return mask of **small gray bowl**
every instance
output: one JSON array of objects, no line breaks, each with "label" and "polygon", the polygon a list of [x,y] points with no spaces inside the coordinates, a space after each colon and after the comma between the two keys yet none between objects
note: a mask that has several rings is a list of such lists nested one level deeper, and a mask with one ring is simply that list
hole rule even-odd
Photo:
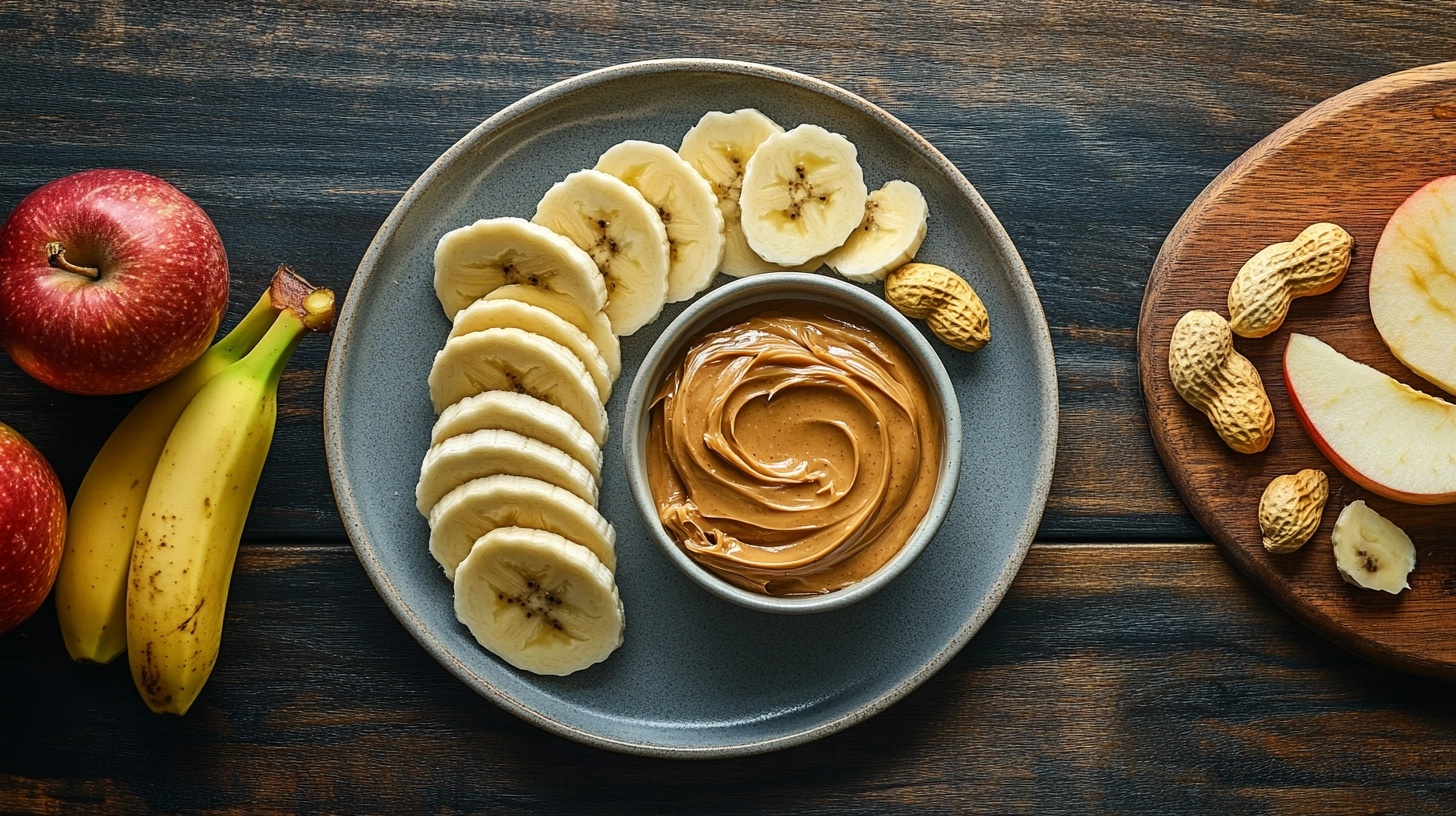
[{"label": "small gray bowl", "polygon": [[[833,278],[804,273],[771,273],[745,278],[710,292],[674,319],[647,353],[633,381],[624,412],[623,452],[630,490],[644,524],[663,552],[685,575],[712,594],[750,609],[781,614],[805,614],[841,609],[866,598],[890,583],[918,557],[935,535],[952,504],[962,465],[963,431],[957,397],[949,375],[934,349],[909,321],[875,293]],[[942,420],[942,456],[931,506],[903,548],[877,572],[850,586],[823,595],[772,597],[734,586],[693,561],[662,526],[647,477],[646,452],[653,392],[683,354],[684,346],[722,316],[755,304],[786,301],[810,301],[838,307],[863,317],[895,339],[918,364]]]}]

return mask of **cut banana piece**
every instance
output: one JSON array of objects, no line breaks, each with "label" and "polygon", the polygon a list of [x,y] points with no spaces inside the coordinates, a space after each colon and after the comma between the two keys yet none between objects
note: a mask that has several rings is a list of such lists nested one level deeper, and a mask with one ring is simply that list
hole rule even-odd
[{"label": "cut banana piece", "polygon": [[595,507],[566,490],[536,479],[510,475],[497,475],[469,481],[446,494],[432,509],[429,520],[431,553],[442,566],[447,576],[453,579],[459,563],[467,556],[475,540],[496,528],[514,526],[545,530],[562,536],[588,549],[610,570],[615,570],[615,531]]},{"label": "cut banana piece", "polygon": [[564,452],[587,469],[596,483],[600,484],[602,461],[602,449],[577,420],[560,408],[524,393],[508,391],[487,391],[454,403],[441,413],[432,430],[431,446],[435,447],[449,439],[483,430],[496,429],[513,432],[542,442]]},{"label": "cut banana piece", "polygon": [[1415,568],[1416,551],[1412,541],[1404,531],[1358,499],[1345,508],[1337,519],[1331,536],[1337,569],[1346,581],[1359,587],[1397,594],[1409,588],[1408,575]]},{"label": "cut banana piece", "polygon": [[426,519],[437,502],[450,491],[471,480],[504,474],[534,478],[562,488],[595,506],[598,498],[597,484],[588,470],[565,452],[539,441],[511,431],[487,429],[451,438],[431,448],[424,458],[416,491],[417,509]]},{"label": "cut banana piece", "polygon": [[868,195],[854,145],[844,137],[816,125],[806,124],[764,140],[747,163],[740,200],[743,231],[753,252],[766,261],[787,266],[799,265],[840,247],[863,219]]},{"label": "cut banana piece", "polygon": [[716,275],[724,255],[724,219],[711,186],[694,168],[669,147],[652,142],[629,140],[613,146],[600,157],[594,169],[616,177],[635,189],[655,208],[665,228],[669,245],[669,263],[665,302],[672,303],[688,299],[707,288]]},{"label": "cut banana piece", "polygon": [[572,298],[548,289],[523,285],[509,285],[496,289],[484,296],[486,300],[501,299],[511,299],[546,309],[570,323],[583,332],[593,341],[606,363],[613,382],[620,375],[621,367],[620,340],[612,333],[610,322],[603,311],[587,313]]},{"label": "cut banana piece", "polygon": [[456,615],[484,648],[516,668],[544,675],[565,676],[603,661],[623,643],[624,612],[612,574],[589,551],[556,534],[535,529],[505,526],[480,537],[456,571],[454,605]]},{"label": "cut banana piece", "polygon": [[629,335],[655,319],[665,303],[669,258],[667,233],[657,211],[638,191],[613,176],[593,170],[581,170],[554,185],[540,201],[532,221],[565,236],[591,256],[606,284],[606,312],[615,335]]},{"label": "cut banana piece", "polygon": [[928,205],[919,188],[907,181],[893,180],[869,195],[862,220],[844,244],[825,258],[824,262],[845,278],[858,283],[871,283],[884,279],[889,272],[911,261],[923,242],[927,231]]},{"label": "cut banana piece", "polygon": [[504,217],[484,220],[448,232],[439,240],[434,257],[436,293],[447,317],[453,319],[457,312],[497,287],[514,284],[539,287],[568,295],[590,313],[604,308],[607,296],[606,287],[590,256],[572,242],[548,229],[519,218]]},{"label": "cut banana piece", "polygon": [[695,126],[686,133],[678,152],[712,187],[725,223],[725,251],[720,270],[731,276],[738,277],[778,270],[779,266],[767,262],[754,253],[744,236],[740,218],[739,199],[746,165],[761,143],[771,136],[784,132],[782,127],[756,109],[742,109],[731,113],[714,111],[705,114]]},{"label": "cut banana piece", "polygon": [[564,346],[543,336],[515,328],[492,328],[451,338],[436,356],[428,380],[432,402],[437,413],[461,400],[484,391],[502,390],[523,392],[560,407],[578,421],[599,445],[606,441],[607,416],[595,384],[580,359]]},{"label": "cut banana piece", "polygon": [[550,311],[521,301],[503,298],[478,300],[457,314],[449,338],[493,328],[516,328],[545,337],[564,346],[580,360],[591,377],[603,403],[609,400],[614,379],[605,361],[597,347],[584,332]]}]

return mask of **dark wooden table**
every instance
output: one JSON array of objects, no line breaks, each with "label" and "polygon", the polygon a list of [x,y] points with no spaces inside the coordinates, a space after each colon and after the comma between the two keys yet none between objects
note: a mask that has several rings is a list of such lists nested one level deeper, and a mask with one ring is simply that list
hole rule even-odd
[{"label": "dark wooden table", "polygon": [[[327,342],[307,341],[282,382],[279,434],[245,534],[219,666],[197,705],[183,720],[147,712],[122,662],[101,669],[68,662],[51,605],[0,640],[0,812],[181,811],[785,812],[1124,812],[1431,813],[1456,811],[1456,709],[1451,686],[1389,670],[1342,652],[1294,621],[1233,570],[1178,500],[1150,444],[1137,381],[1135,325],[1149,268],[1169,228],[1206,183],[1252,143],[1322,98],[1389,72],[1456,57],[1456,2],[1168,2],[841,3],[688,9],[677,3],[302,2],[287,4],[0,2],[0,211],[46,181],[82,168],[119,165],[163,175],[198,201],[219,225],[234,269],[231,322],[243,312],[281,260],[342,293],[375,230],[413,178],[473,125],[525,94],[590,68],[661,56],[714,56],[772,63],[828,79],[881,105],[935,143],[978,187],[1020,249],[1044,303],[1057,353],[1062,415],[1057,472],[1037,542],[1003,605],[958,658],[911,696],[857,728],[779,754],[725,761],[675,762],[601,753],[534,729],[474,694],[428,657],[385,608],[354,557],[334,506],[323,455],[320,411]],[[0,360],[0,418],[35,441],[73,493],[91,457],[135,398],[77,398],[48,390]]]}]

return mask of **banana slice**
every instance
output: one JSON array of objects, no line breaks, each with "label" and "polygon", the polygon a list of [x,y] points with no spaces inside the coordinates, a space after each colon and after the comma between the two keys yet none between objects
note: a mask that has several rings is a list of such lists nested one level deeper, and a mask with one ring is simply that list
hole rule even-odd
[{"label": "banana slice", "polygon": [[787,266],[796,266],[840,247],[864,218],[868,195],[854,145],[845,138],[816,125],[805,124],[786,132],[768,137],[747,161],[740,200],[742,227],[752,251],[766,261]]},{"label": "banana slice", "polygon": [[570,241],[550,230],[519,218],[505,217],[485,220],[447,232],[439,241],[434,256],[436,294],[447,316],[453,320],[457,312],[497,287],[516,284],[540,287],[567,295],[589,312],[600,310],[606,302],[607,290],[591,257]]},{"label": "banana slice", "polygon": [[557,315],[545,309],[512,299],[481,299],[457,313],[448,338],[452,338],[491,328],[516,328],[551,339],[565,347],[579,359],[592,379],[603,403],[609,400],[614,379],[598,348],[585,333]]},{"label": "banana slice", "polygon": [[580,359],[567,348],[548,338],[516,328],[492,328],[451,338],[436,355],[428,380],[433,404],[437,413],[463,399],[484,391],[503,390],[523,392],[560,407],[578,421],[599,445],[606,441],[607,416],[595,384]]},{"label": "banana slice", "polygon": [[669,244],[669,261],[666,302],[673,303],[688,299],[707,288],[717,273],[724,256],[724,219],[711,186],[693,167],[666,145],[629,139],[614,146],[600,157],[594,169],[616,177],[635,189],[655,208],[665,228]]},{"label": "banana slice", "polygon": [[426,519],[437,502],[450,491],[471,480],[504,474],[534,478],[562,488],[595,506],[598,498],[597,483],[588,470],[565,452],[532,438],[510,431],[495,429],[485,429],[452,438],[432,447],[423,459],[420,478],[416,488],[417,508]]},{"label": "banana slice", "polygon": [[744,235],[741,223],[739,200],[745,168],[750,158],[764,140],[783,131],[782,127],[757,110],[749,108],[729,113],[715,111],[707,113],[685,135],[678,152],[712,187],[725,223],[725,250],[720,271],[731,276],[738,277],[778,270],[779,266],[766,262],[754,253]]},{"label": "banana slice", "polygon": [[1346,581],[1359,587],[1397,594],[1409,587],[1407,576],[1415,568],[1416,550],[1406,532],[1358,500],[1345,507],[1337,519],[1331,536],[1337,569]]},{"label": "banana slice", "polygon": [[615,530],[596,508],[564,489],[536,479],[511,475],[496,475],[470,481],[447,493],[432,509],[429,518],[431,552],[452,580],[459,563],[467,556],[475,540],[496,528],[514,526],[545,530],[562,536],[588,549],[610,570],[615,570]]},{"label": "banana slice", "polygon": [[861,222],[844,244],[825,258],[824,262],[845,278],[858,283],[871,283],[884,279],[889,272],[911,261],[925,238],[928,218],[928,206],[922,193],[913,183],[894,179],[869,195]]},{"label": "banana slice", "polygon": [[581,170],[553,186],[540,201],[532,221],[565,236],[590,255],[604,278],[607,296],[605,310],[615,335],[629,335],[655,319],[665,303],[669,258],[667,233],[657,211],[638,191],[613,176],[593,170]]},{"label": "banana slice", "polygon": [[456,615],[482,646],[514,667],[539,674],[565,676],[603,661],[623,643],[624,611],[611,573],[587,550],[558,535],[535,529],[508,527],[493,530],[476,541],[456,572],[454,606]]},{"label": "banana slice", "polygon": [[432,448],[454,437],[490,429],[509,431],[540,441],[569,455],[590,473],[595,483],[601,484],[602,449],[577,420],[560,408],[524,393],[508,391],[486,391],[451,405],[441,413],[432,430],[431,441]]},{"label": "banana slice", "polygon": [[574,299],[549,289],[518,284],[500,287],[485,295],[485,299],[511,299],[546,309],[570,323],[588,336],[596,346],[606,363],[613,382],[620,376],[621,366],[620,340],[611,332],[611,324],[603,311],[589,313],[582,309]]}]

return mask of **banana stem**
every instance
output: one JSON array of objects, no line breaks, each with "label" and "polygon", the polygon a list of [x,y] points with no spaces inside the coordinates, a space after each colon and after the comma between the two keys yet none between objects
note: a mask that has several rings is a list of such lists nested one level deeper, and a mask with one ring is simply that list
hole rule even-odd
[{"label": "banana stem", "polygon": [[229,333],[215,343],[215,347],[229,355],[239,358],[254,346],[275,321],[278,311],[274,306],[269,292],[265,291],[251,309]]},{"label": "banana stem", "polygon": [[278,314],[270,329],[245,357],[236,364],[239,370],[263,379],[269,388],[275,388],[292,354],[308,330],[302,318],[291,311],[285,310]]},{"label": "banana stem", "polygon": [[256,320],[255,325],[268,318],[267,314],[276,314],[269,329],[239,363],[243,370],[264,379],[270,388],[275,387],[293,352],[304,335],[310,332],[327,331],[332,325],[334,296],[328,288],[314,288],[285,265],[280,265],[275,274],[272,286],[244,321]]}]

